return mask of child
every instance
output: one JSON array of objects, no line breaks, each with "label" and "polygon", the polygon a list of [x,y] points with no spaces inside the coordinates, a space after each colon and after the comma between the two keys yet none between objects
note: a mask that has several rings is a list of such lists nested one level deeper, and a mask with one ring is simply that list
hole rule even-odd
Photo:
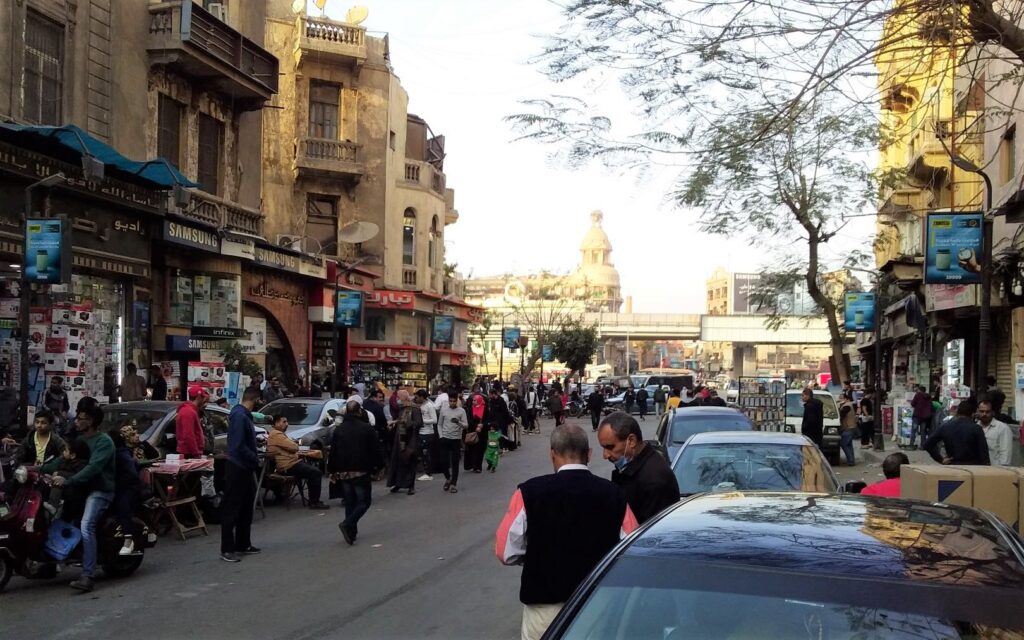
[{"label": "child", "polygon": [[[52,487],[50,493],[50,503],[56,508],[60,508],[62,500],[61,519],[67,522],[75,522],[81,519],[84,512],[85,501],[88,495],[87,487],[68,485],[57,487]],[[65,450],[63,454],[64,458],[54,475],[61,477],[66,480],[72,477],[87,466],[90,455],[88,443],[80,439],[75,439]]]},{"label": "child", "polygon": [[497,424],[492,423],[487,434],[487,446],[485,454],[485,459],[489,471],[493,473],[495,472],[499,461],[501,441],[502,435],[498,428]]}]

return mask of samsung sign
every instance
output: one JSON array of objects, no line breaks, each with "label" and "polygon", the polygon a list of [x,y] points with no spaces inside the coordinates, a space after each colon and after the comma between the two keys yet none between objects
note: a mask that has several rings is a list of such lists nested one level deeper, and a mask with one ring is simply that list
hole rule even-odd
[{"label": "samsung sign", "polygon": [[165,220],[163,237],[166,242],[220,253],[220,237],[214,232],[203,229]]}]

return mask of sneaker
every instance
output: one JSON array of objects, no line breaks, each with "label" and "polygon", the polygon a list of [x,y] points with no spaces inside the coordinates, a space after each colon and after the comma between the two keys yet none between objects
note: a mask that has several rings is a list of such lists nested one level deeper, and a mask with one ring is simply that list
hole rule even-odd
[{"label": "sneaker", "polygon": [[428,474],[423,474],[417,478],[417,480],[422,481],[430,481],[432,480],[432,476]]},{"label": "sneaker", "polygon": [[241,561],[239,555],[233,552],[225,552],[220,555],[221,560],[226,562],[233,563],[237,563]]},{"label": "sneaker", "polygon": [[71,582],[69,586],[72,588],[82,592],[91,592],[94,588],[94,583],[91,577],[87,576],[82,576],[76,580]]},{"label": "sneaker", "polygon": [[243,555],[256,555],[261,553],[261,549],[255,547],[250,545],[250,546],[244,549],[240,553]]},{"label": "sneaker", "polygon": [[343,522],[338,524],[338,527],[344,539],[350,546],[353,545],[355,540],[352,534]]},{"label": "sneaker", "polygon": [[134,540],[130,537],[126,537],[123,546],[119,552],[119,555],[123,556],[130,555],[134,552]]}]

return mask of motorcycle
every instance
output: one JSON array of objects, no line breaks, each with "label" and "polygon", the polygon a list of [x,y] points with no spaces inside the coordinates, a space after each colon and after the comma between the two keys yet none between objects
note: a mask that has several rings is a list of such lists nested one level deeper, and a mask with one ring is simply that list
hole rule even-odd
[{"label": "motorcycle", "polygon": [[[50,479],[35,468],[21,466],[14,470],[15,488],[12,495],[0,495],[0,592],[15,573],[29,579],[45,579],[57,577],[64,566],[80,564],[83,552],[82,543],[78,543],[64,559],[57,560],[46,551],[50,527],[57,510],[43,500]],[[119,555],[126,539],[112,513],[107,512],[97,528],[97,563],[109,577],[127,577],[136,571],[143,562],[145,549],[155,546],[157,536],[138,517],[133,517],[136,532],[133,537],[134,549],[130,555]]]}]

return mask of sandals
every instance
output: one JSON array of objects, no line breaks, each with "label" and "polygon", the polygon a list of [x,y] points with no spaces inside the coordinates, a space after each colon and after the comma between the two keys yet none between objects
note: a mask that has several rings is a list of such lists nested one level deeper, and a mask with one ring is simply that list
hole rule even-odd
[{"label": "sandals", "polygon": [[445,482],[445,484],[443,485],[443,489],[446,493],[447,492],[449,491],[451,486],[450,482]]},{"label": "sandals", "polygon": [[455,485],[451,485],[449,492],[455,494],[453,493],[458,493],[458,490],[456,486]]}]

